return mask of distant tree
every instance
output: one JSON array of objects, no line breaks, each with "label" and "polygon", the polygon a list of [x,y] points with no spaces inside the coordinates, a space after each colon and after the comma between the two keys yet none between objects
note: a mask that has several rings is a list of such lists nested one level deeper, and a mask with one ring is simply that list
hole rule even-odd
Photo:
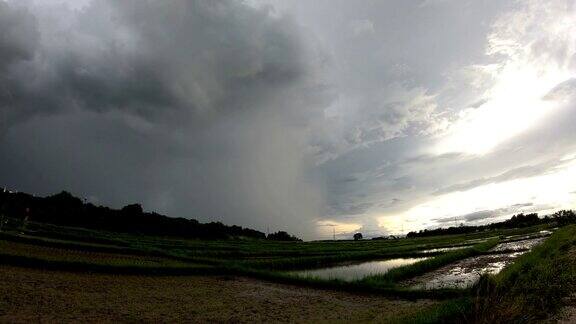
[{"label": "distant tree", "polygon": [[0,211],[0,230],[1,232],[4,226],[7,222],[7,219],[2,211]]},{"label": "distant tree", "polygon": [[291,235],[284,231],[277,231],[279,232],[269,234],[267,237],[268,240],[281,241],[301,241],[301,239]]},{"label": "distant tree", "polygon": [[139,204],[131,204],[123,207],[121,210],[122,213],[132,216],[133,215],[139,215],[143,213],[143,209],[141,205]]},{"label": "distant tree", "polygon": [[53,224],[119,232],[205,239],[227,239],[239,237],[258,239],[266,239],[265,234],[259,231],[238,226],[228,226],[218,222],[203,224],[194,219],[182,218],[173,218],[152,212],[144,212],[140,204],[132,204],[119,209],[114,209],[102,206],[96,206],[80,199],[65,191],[48,197],[37,197],[25,193],[0,190],[0,215],[4,215],[4,225],[8,219],[18,220],[20,224],[27,219],[33,222],[49,223]]},{"label": "distant tree", "polygon": [[[172,236],[203,239],[224,239],[239,238],[264,239],[280,241],[302,241],[298,238],[282,231],[266,235],[259,231],[238,226],[229,226],[219,222],[201,223],[194,219],[182,218],[173,218],[152,212],[144,212],[139,204],[128,205],[121,209],[114,209],[102,206],[96,206],[80,199],[65,191],[48,197],[39,197],[21,192],[13,192],[0,189],[0,213],[4,218],[4,227],[24,221],[48,223],[59,225],[80,227],[110,231],[153,235]],[[540,217],[536,214],[518,214],[507,220],[501,222],[476,226],[463,226],[412,231],[407,234],[408,238],[472,233],[480,231],[510,228],[519,228],[543,224],[558,226],[576,223],[576,212],[569,210],[563,210],[545,217]],[[394,236],[373,239],[399,239]]]},{"label": "distant tree", "polygon": [[413,238],[419,236],[419,233],[417,232],[412,231],[408,233],[407,233],[406,237],[409,238]]},{"label": "distant tree", "polygon": [[360,240],[364,237],[363,236],[361,233],[357,233],[353,235],[353,237],[355,241]]},{"label": "distant tree", "polygon": [[559,226],[563,226],[568,224],[572,224],[576,223],[576,214],[574,211],[570,210],[562,210],[552,214],[552,219],[556,221]]}]

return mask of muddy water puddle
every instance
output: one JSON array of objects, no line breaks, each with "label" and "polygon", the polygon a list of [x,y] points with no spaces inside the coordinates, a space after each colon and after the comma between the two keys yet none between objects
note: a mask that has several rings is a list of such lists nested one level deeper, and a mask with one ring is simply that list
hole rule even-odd
[{"label": "muddy water puddle", "polygon": [[447,247],[439,248],[434,248],[420,251],[420,253],[424,253],[425,254],[430,253],[445,252],[463,249],[465,248],[469,248],[472,246],[470,245],[464,245],[462,246]]},{"label": "muddy water puddle", "polygon": [[505,242],[499,244],[490,250],[492,252],[511,251],[515,251],[530,250],[535,246],[540,244],[547,238],[543,237],[535,238],[517,241]]},{"label": "muddy water puddle", "polygon": [[419,258],[400,258],[377,261],[372,261],[354,264],[343,265],[325,268],[290,272],[291,274],[303,277],[313,277],[323,279],[338,279],[348,281],[358,280],[371,275],[383,274],[394,268],[411,264],[428,259],[427,257],[421,257]]},{"label": "muddy water puddle", "polygon": [[542,230],[540,231],[535,233],[520,235],[515,235],[507,236],[506,235],[505,240],[512,241],[526,240],[540,238],[545,238],[549,236],[553,233],[553,230]]},{"label": "muddy water puddle", "polygon": [[482,255],[461,260],[425,274],[405,281],[400,283],[401,286],[417,289],[463,288],[468,288],[475,284],[483,274],[497,274],[505,267],[512,263],[516,258],[530,250],[537,245],[541,244],[549,233],[540,233],[544,235],[532,236],[528,239],[508,241],[502,242],[489,251],[495,254]]},{"label": "muddy water puddle", "polygon": [[401,286],[417,289],[463,288],[468,288],[475,284],[479,279],[482,274],[495,274],[499,272],[506,266],[510,264],[519,256],[526,252],[512,252],[514,253],[485,255],[465,259],[443,267],[420,276],[401,282]]}]

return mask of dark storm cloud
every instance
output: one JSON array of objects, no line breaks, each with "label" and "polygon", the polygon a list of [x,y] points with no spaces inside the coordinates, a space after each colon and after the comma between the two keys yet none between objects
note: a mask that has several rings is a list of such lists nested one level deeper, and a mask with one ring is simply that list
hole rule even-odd
[{"label": "dark storm cloud", "polygon": [[5,69],[16,61],[21,60],[28,60],[32,58],[36,47],[39,35],[37,29],[35,18],[23,8],[14,8],[6,3],[0,1],[0,28],[3,32],[0,36],[0,70],[5,73]]},{"label": "dark storm cloud", "polygon": [[[321,219],[362,225],[364,230],[383,231],[379,217],[402,215],[415,206],[438,200],[438,194],[543,174],[562,167],[554,164],[575,150],[573,79],[560,83],[545,96],[546,104],[559,106],[523,131],[481,155],[435,149],[453,125],[489,107],[503,71],[516,65],[567,70],[574,67],[573,33],[555,22],[573,17],[566,11],[566,2],[464,0],[460,1],[376,1],[176,0],[158,1],[0,0],[0,183],[16,189],[44,194],[66,189],[100,203],[118,205],[143,201],[144,207],[168,214],[266,228],[282,228],[301,233],[314,231],[313,222]],[[499,207],[487,201],[469,210],[490,210]]]},{"label": "dark storm cloud", "polygon": [[4,32],[0,36],[0,67],[4,72],[0,80],[0,101],[4,134],[0,140],[0,154],[5,157],[0,163],[0,182],[16,189],[45,194],[67,189],[101,203],[119,205],[137,201],[150,208],[175,216],[194,217],[204,220],[218,220],[263,228],[267,225],[272,229],[284,228],[306,234],[311,232],[307,222],[317,216],[321,205],[321,194],[311,177],[305,178],[306,164],[304,134],[308,123],[315,118],[314,107],[321,107],[329,98],[324,87],[313,78],[315,52],[308,51],[298,36],[300,28],[287,18],[272,16],[267,10],[258,10],[236,1],[95,1],[78,12],[63,7],[52,8],[0,1],[0,26]]},{"label": "dark storm cloud", "polygon": [[[3,37],[3,51],[7,65],[18,59],[28,61],[15,68],[10,75],[11,98],[2,98],[13,110],[34,109],[41,112],[49,107],[67,108],[66,104],[101,112],[118,109],[151,120],[170,119],[171,123],[184,120],[208,120],[214,115],[246,109],[264,109],[260,101],[292,82],[301,78],[305,72],[295,28],[289,22],[271,18],[265,12],[257,11],[232,1],[172,1],[168,3],[123,1],[96,1],[76,17],[72,30],[65,26],[42,24],[43,44],[37,45],[33,36],[39,34],[35,21],[49,14],[37,13],[38,17],[14,5],[3,4],[8,10],[2,23],[10,24],[11,20],[19,21]],[[37,84],[29,90],[23,83],[30,83],[31,77]]]},{"label": "dark storm cloud", "polygon": [[8,105],[8,101],[21,101],[20,95],[25,92],[23,88],[24,84],[12,84],[16,80],[22,82],[12,70],[17,68],[18,64],[32,59],[36,50],[38,43],[39,35],[35,18],[24,8],[16,8],[4,2],[0,2],[0,31],[1,29],[0,39],[0,136],[5,132],[8,125],[8,119],[13,117],[14,112]]}]

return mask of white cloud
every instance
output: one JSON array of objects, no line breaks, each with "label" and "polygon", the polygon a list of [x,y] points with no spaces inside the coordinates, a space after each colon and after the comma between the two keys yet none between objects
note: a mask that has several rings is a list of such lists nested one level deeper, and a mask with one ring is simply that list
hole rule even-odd
[{"label": "white cloud", "polygon": [[[570,163],[563,168],[549,174],[517,179],[499,183],[494,183],[483,185],[464,191],[454,192],[430,199],[402,213],[394,215],[386,215],[380,217],[381,222],[392,230],[398,231],[398,226],[404,222],[410,223],[410,230],[415,230],[425,227],[431,218],[440,219],[452,219],[456,218],[460,220],[462,215],[489,210],[500,210],[497,216],[509,216],[519,210],[508,208],[509,206],[526,202],[536,206],[546,206],[545,212],[551,212],[555,210],[576,208],[576,203],[570,193],[576,189],[576,184],[573,180],[576,176],[576,163]],[[432,223],[431,226],[438,226],[440,223]]]},{"label": "white cloud", "polygon": [[480,95],[484,100],[480,106],[462,111],[459,117],[448,130],[446,138],[442,140],[437,148],[438,152],[461,151],[471,153],[484,154],[502,142],[528,129],[553,111],[559,103],[543,100],[554,86],[575,75],[568,65],[569,58],[576,54],[576,26],[566,22],[576,20],[576,14],[572,11],[566,10],[567,3],[562,1],[545,4],[539,1],[525,1],[519,10],[504,14],[493,24],[492,31],[488,36],[488,45],[486,53],[495,62],[474,69],[490,71],[493,84]]}]

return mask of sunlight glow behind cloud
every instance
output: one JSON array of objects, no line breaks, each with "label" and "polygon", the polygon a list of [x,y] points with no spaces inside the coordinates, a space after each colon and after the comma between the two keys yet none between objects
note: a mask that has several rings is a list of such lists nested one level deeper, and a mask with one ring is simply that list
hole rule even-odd
[{"label": "sunlight glow behind cloud", "polygon": [[476,68],[493,81],[493,86],[480,96],[486,100],[481,106],[461,111],[458,121],[450,127],[446,137],[441,141],[436,149],[439,153],[452,152],[464,152],[474,154],[485,154],[500,143],[532,127],[545,116],[553,112],[559,103],[542,99],[555,86],[568,79],[574,77],[573,67],[567,62],[559,61],[552,51],[564,52],[567,57],[575,53],[576,35],[576,15],[573,10],[567,10],[561,6],[553,10],[541,2],[529,1],[523,11],[505,14],[493,24],[493,31],[488,37],[487,55],[496,59],[498,62]]},{"label": "sunlight glow behind cloud", "polygon": [[344,236],[344,238],[350,239],[350,234],[357,231],[361,229],[362,225],[355,223],[347,223],[339,221],[325,220],[321,220],[316,223],[317,231],[317,236],[321,239],[331,239],[334,234],[338,237]]},{"label": "sunlight glow behind cloud", "polygon": [[540,119],[549,114],[559,105],[552,101],[546,101],[542,99],[554,86],[570,77],[568,72],[560,70],[553,66],[539,67],[530,66],[530,62],[515,62],[507,65],[496,77],[497,81],[495,86],[485,95],[491,98],[479,107],[463,111],[459,120],[450,128],[447,137],[441,140],[436,150],[438,154],[450,152],[463,152],[471,154],[485,154],[500,143],[535,125]]},{"label": "sunlight glow behind cloud", "polygon": [[[406,230],[416,230],[429,227],[438,227],[438,223],[428,222],[431,218],[438,220],[448,220],[447,226],[453,226],[452,220],[456,219],[456,224],[466,221],[461,216],[474,212],[490,210],[504,209],[514,205],[530,204],[530,206],[538,207],[542,211],[551,212],[562,209],[571,209],[576,207],[576,198],[573,194],[576,190],[576,161],[571,160],[551,173],[540,176],[519,179],[505,182],[488,184],[465,191],[446,194],[418,205],[403,213],[396,215],[378,217],[381,225],[395,232],[400,234],[403,223]],[[509,216],[515,212],[524,211],[519,209],[502,216]]]}]

